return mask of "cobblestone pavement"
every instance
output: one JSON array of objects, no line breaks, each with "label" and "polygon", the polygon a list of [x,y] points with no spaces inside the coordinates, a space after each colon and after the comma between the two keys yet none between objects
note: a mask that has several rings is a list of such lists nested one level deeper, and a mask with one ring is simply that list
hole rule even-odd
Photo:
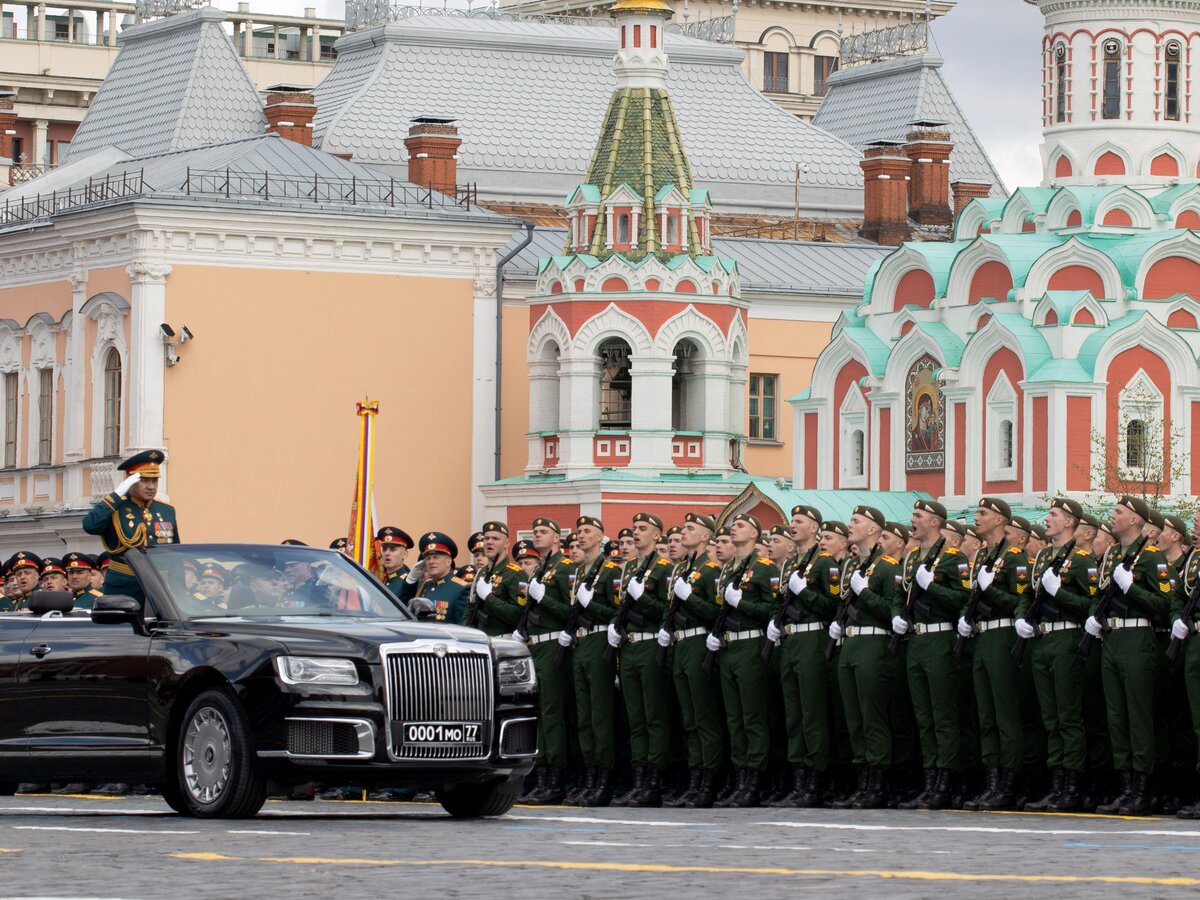
[{"label": "cobblestone pavement", "polygon": [[689,891],[703,897],[740,891],[762,898],[804,892],[853,891],[859,896],[929,897],[942,892],[952,897],[1041,896],[1196,896],[1200,877],[1192,855],[1200,850],[1200,824],[1171,819],[1035,814],[806,810],[645,810],[518,807],[502,819],[453,821],[435,804],[347,802],[269,802],[257,819],[236,821],[201,821],[179,817],[155,798],[106,799],[31,795],[0,799],[0,897],[225,898],[404,896],[420,897],[657,897]]}]

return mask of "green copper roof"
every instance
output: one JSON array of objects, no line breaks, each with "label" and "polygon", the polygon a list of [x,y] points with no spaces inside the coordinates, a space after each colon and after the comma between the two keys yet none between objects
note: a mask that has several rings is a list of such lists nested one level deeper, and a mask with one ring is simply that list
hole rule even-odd
[{"label": "green copper roof", "polygon": [[1084,383],[1091,383],[1093,379],[1091,374],[1075,359],[1049,359],[1029,375],[1025,380],[1030,383],[1059,382]]},{"label": "green copper roof", "polygon": [[964,347],[964,342],[944,324],[936,321],[915,322],[913,328],[927,334],[934,339],[943,352],[942,366],[949,368],[956,368],[959,364]]},{"label": "green copper roof", "polygon": [[1008,206],[1014,203],[1017,197],[1021,197],[1029,202],[1033,215],[1044,213],[1050,202],[1057,193],[1057,189],[1051,188],[1019,188],[1013,192],[1007,201],[1002,201],[1005,212]]},{"label": "green copper roof", "polygon": [[1095,362],[1103,346],[1113,335],[1137,322],[1143,316],[1148,314],[1145,310],[1138,310],[1129,313],[1118,319],[1111,321],[1109,325],[1094,332],[1085,340],[1078,353],[1076,358],[1087,373],[1090,381],[1095,376]]},{"label": "green copper roof", "polygon": [[1188,232],[1185,230],[1175,229],[1171,230],[1137,234],[1087,235],[1077,236],[1080,241],[1101,251],[1116,264],[1120,272],[1123,285],[1131,290],[1135,287],[1137,273],[1144,257],[1152,247],[1164,241],[1173,239]]},{"label": "green copper roof", "polygon": [[1169,214],[1171,206],[1182,196],[1194,192],[1200,186],[1195,182],[1174,184],[1154,196],[1148,198],[1155,212],[1165,215]]},{"label": "green copper roof", "polygon": [[1011,333],[1020,343],[1022,356],[1024,360],[1026,374],[1036,371],[1053,356],[1049,346],[1042,334],[1031,322],[1019,313],[997,313],[993,317],[993,321]]},{"label": "green copper roof", "polygon": [[848,338],[865,352],[870,363],[870,374],[880,375],[884,373],[891,347],[878,338],[872,330],[862,325],[848,325],[841,330]]},{"label": "green copper roof", "polygon": [[975,240],[986,242],[995,246],[1000,250],[1008,261],[1008,265],[1015,287],[1023,287],[1030,271],[1036,261],[1048,251],[1062,244],[1066,239],[1055,235],[1045,235],[1029,233],[1020,234],[982,235]]},{"label": "green copper roof", "polygon": [[775,507],[785,521],[790,520],[791,509],[798,505],[814,506],[825,519],[848,522],[856,506],[865,505],[877,508],[891,521],[907,522],[911,516],[915,502],[919,499],[931,499],[930,495],[920,492],[853,490],[810,490],[796,489],[787,481],[781,488],[774,479],[753,478],[742,493],[731,501],[727,509],[736,509],[756,499],[764,500]]},{"label": "green copper roof", "polygon": [[1090,295],[1090,291],[1070,290],[1072,291],[1055,290],[1046,292],[1038,303],[1038,307],[1043,302],[1048,300],[1054,310],[1060,324],[1068,322],[1073,311],[1080,300]]}]

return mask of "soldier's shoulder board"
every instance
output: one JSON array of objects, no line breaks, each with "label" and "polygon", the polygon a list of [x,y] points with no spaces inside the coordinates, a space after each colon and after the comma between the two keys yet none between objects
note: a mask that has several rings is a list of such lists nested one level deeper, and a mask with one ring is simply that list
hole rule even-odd
[{"label": "soldier's shoulder board", "polygon": [[1016,547],[1011,547],[1006,551],[1010,554],[1019,554],[1023,552],[1020,548]]},{"label": "soldier's shoulder board", "polygon": [[704,564],[706,568],[720,568],[720,564],[715,561],[710,560]]},{"label": "soldier's shoulder board", "polygon": [[510,570],[519,572],[523,571],[519,565],[515,563],[509,562],[506,567]]},{"label": "soldier's shoulder board", "polygon": [[1078,549],[1074,551],[1075,555],[1080,556],[1086,556],[1090,555],[1087,550]]},{"label": "soldier's shoulder board", "polygon": [[885,554],[880,557],[880,559],[893,565],[899,565],[898,560],[888,555]]},{"label": "soldier's shoulder board", "polygon": [[819,557],[828,558],[832,558],[832,554],[831,554],[827,552],[819,552],[818,555]]},{"label": "soldier's shoulder board", "polygon": [[957,555],[961,552],[959,549],[952,547],[945,547],[943,552],[949,556]]},{"label": "soldier's shoulder board", "polygon": [[771,566],[769,565],[774,565],[770,559],[766,557],[758,557],[757,562],[761,564]]},{"label": "soldier's shoulder board", "polygon": [[610,570],[619,569],[622,567],[620,565],[612,561],[605,561],[603,568]]},{"label": "soldier's shoulder board", "polygon": [[670,566],[673,564],[668,560],[660,557],[656,562],[656,566]]},{"label": "soldier's shoulder board", "polygon": [[1154,545],[1147,544],[1144,548],[1144,552],[1159,552],[1159,548]]},{"label": "soldier's shoulder board", "polygon": [[453,576],[450,581],[454,584],[462,586],[468,586],[468,582],[465,580],[457,576]]}]

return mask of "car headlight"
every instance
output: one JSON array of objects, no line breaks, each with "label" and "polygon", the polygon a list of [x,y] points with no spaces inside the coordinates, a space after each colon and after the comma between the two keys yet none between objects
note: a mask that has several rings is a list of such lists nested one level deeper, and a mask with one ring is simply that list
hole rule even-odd
[{"label": "car headlight", "polygon": [[280,679],[287,684],[307,684],[352,686],[359,683],[357,668],[352,660],[335,658],[287,656],[275,657],[275,663]]},{"label": "car headlight", "polygon": [[537,680],[534,665],[530,657],[511,659],[503,659],[499,661],[497,671],[500,688],[502,692],[516,692],[530,689],[536,686]]}]

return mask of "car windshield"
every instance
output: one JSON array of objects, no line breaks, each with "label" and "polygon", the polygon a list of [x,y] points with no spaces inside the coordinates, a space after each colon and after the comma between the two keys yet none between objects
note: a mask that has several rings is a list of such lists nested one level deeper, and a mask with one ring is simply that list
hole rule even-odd
[{"label": "car windshield", "polygon": [[190,619],[220,617],[273,618],[283,616],[342,616],[398,619],[409,618],[401,603],[385,588],[375,582],[340,552],[290,545],[220,545],[176,544],[154,546],[146,554],[183,616]]}]

